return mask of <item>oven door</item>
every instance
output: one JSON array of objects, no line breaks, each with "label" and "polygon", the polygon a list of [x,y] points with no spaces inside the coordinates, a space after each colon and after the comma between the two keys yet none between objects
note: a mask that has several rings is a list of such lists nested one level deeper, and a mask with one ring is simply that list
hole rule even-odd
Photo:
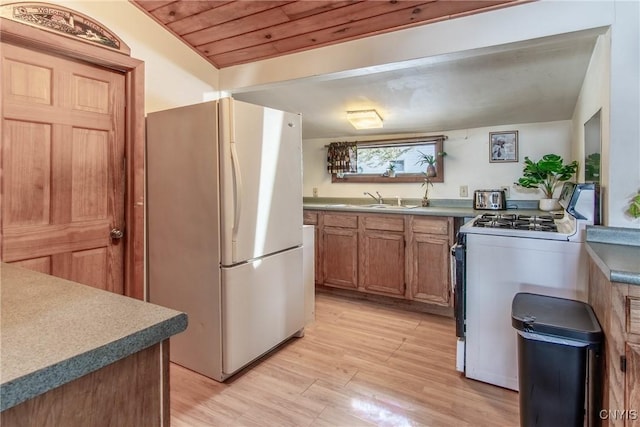
[{"label": "oven door", "polygon": [[454,292],[454,312],[456,323],[456,335],[458,339],[457,344],[456,369],[461,372],[464,372],[465,358],[465,304],[466,282],[466,235],[462,233],[458,233],[456,242],[451,249],[451,257]]}]

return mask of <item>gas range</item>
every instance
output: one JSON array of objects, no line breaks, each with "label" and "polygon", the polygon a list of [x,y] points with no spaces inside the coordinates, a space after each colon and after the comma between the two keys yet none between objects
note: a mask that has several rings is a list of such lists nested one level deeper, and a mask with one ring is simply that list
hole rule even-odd
[{"label": "gas range", "polygon": [[546,215],[535,215],[513,214],[502,213],[500,214],[485,213],[476,218],[472,224],[476,227],[510,229],[539,231],[554,232],[558,232],[558,228],[554,220],[563,218],[563,214],[559,213],[554,213]]},{"label": "gas range", "polygon": [[576,236],[578,225],[576,219],[568,214],[560,212],[555,212],[550,214],[540,215],[529,215],[505,213],[497,214],[483,214],[476,217],[462,226],[459,232],[466,233],[507,236],[554,240],[572,240],[579,237]]},{"label": "gas range", "polygon": [[583,184],[565,183],[559,201],[564,210],[541,215],[528,215],[512,213],[485,213],[476,217],[462,226],[459,232],[463,233],[523,237],[538,239],[574,241],[584,241],[584,230],[588,224],[592,224],[599,219],[598,210],[593,208],[597,205],[597,195],[593,184]]}]

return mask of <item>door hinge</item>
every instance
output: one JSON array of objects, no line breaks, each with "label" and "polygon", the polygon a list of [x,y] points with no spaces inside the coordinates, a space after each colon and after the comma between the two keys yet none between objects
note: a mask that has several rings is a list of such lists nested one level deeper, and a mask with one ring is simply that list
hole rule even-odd
[{"label": "door hinge", "polygon": [[620,357],[620,369],[622,372],[626,372],[627,362],[626,356],[622,355]]}]

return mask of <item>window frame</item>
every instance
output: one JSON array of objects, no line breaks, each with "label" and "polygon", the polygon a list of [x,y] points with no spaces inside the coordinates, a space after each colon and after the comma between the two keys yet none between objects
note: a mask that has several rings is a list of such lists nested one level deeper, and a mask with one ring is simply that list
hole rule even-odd
[{"label": "window frame", "polygon": [[[354,175],[350,174],[346,174],[340,179],[336,173],[331,173],[331,183],[410,183],[423,182],[425,177],[422,173],[404,173],[398,174],[394,177],[389,177],[378,174],[360,174]],[[435,146],[435,153],[444,152],[443,147],[443,141],[448,138],[443,135],[432,136],[409,138],[366,141],[355,142],[357,146],[394,145],[415,145],[418,143],[424,143],[423,145],[433,143]],[[437,171],[437,175],[431,178],[431,182],[436,183],[444,183],[444,157],[439,156]],[[424,168],[426,172],[426,164]]]}]

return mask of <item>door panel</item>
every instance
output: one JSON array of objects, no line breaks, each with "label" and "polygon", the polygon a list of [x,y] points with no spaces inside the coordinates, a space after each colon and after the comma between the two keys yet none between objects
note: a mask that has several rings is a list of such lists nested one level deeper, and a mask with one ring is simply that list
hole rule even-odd
[{"label": "door panel", "polygon": [[357,229],[345,229],[325,226],[322,231],[323,269],[323,284],[327,285],[353,289],[357,289],[358,285],[357,280],[358,252],[358,233]]},{"label": "door panel", "polygon": [[27,63],[15,60],[6,60],[3,69],[4,74],[3,95],[8,102],[15,102],[36,103],[40,104],[51,105],[52,83],[52,78],[53,70],[45,65],[41,66]]},{"label": "door panel", "polygon": [[422,234],[414,233],[411,242],[412,256],[410,268],[411,299],[447,306],[451,306],[450,274],[449,270],[450,256],[447,236]]},{"label": "door panel", "polygon": [[4,173],[3,192],[3,227],[13,226],[44,224],[49,223],[50,205],[51,142],[51,125],[10,120],[6,120],[3,124],[4,131],[2,149],[3,169]]},{"label": "door panel", "polygon": [[[72,267],[70,280],[76,281],[82,283],[98,288],[102,287],[104,283],[107,283],[107,250],[103,246],[102,248],[92,249],[84,251],[79,251],[71,253],[71,265]],[[112,289],[105,289],[111,291],[115,291]]]},{"label": "door panel", "polygon": [[105,219],[108,215],[108,181],[109,163],[107,158],[109,146],[108,132],[85,129],[73,129],[71,164],[72,174],[71,209],[71,217],[73,221],[95,219]]},{"label": "door panel", "polygon": [[51,257],[43,257],[39,258],[34,258],[27,260],[21,261],[17,261],[12,264],[31,270],[40,272],[46,274],[51,274]]},{"label": "door panel", "polygon": [[383,293],[394,296],[405,296],[405,254],[404,233],[400,232],[369,230],[362,230],[360,236],[360,251],[361,257],[359,265],[359,286],[366,291]]},{"label": "door panel", "polygon": [[121,73],[2,43],[2,154],[0,160],[3,174],[2,205],[2,238],[0,252],[2,260],[118,293],[123,293],[123,245],[120,240],[111,240],[108,232],[113,228],[124,229],[124,102],[125,78]]}]

